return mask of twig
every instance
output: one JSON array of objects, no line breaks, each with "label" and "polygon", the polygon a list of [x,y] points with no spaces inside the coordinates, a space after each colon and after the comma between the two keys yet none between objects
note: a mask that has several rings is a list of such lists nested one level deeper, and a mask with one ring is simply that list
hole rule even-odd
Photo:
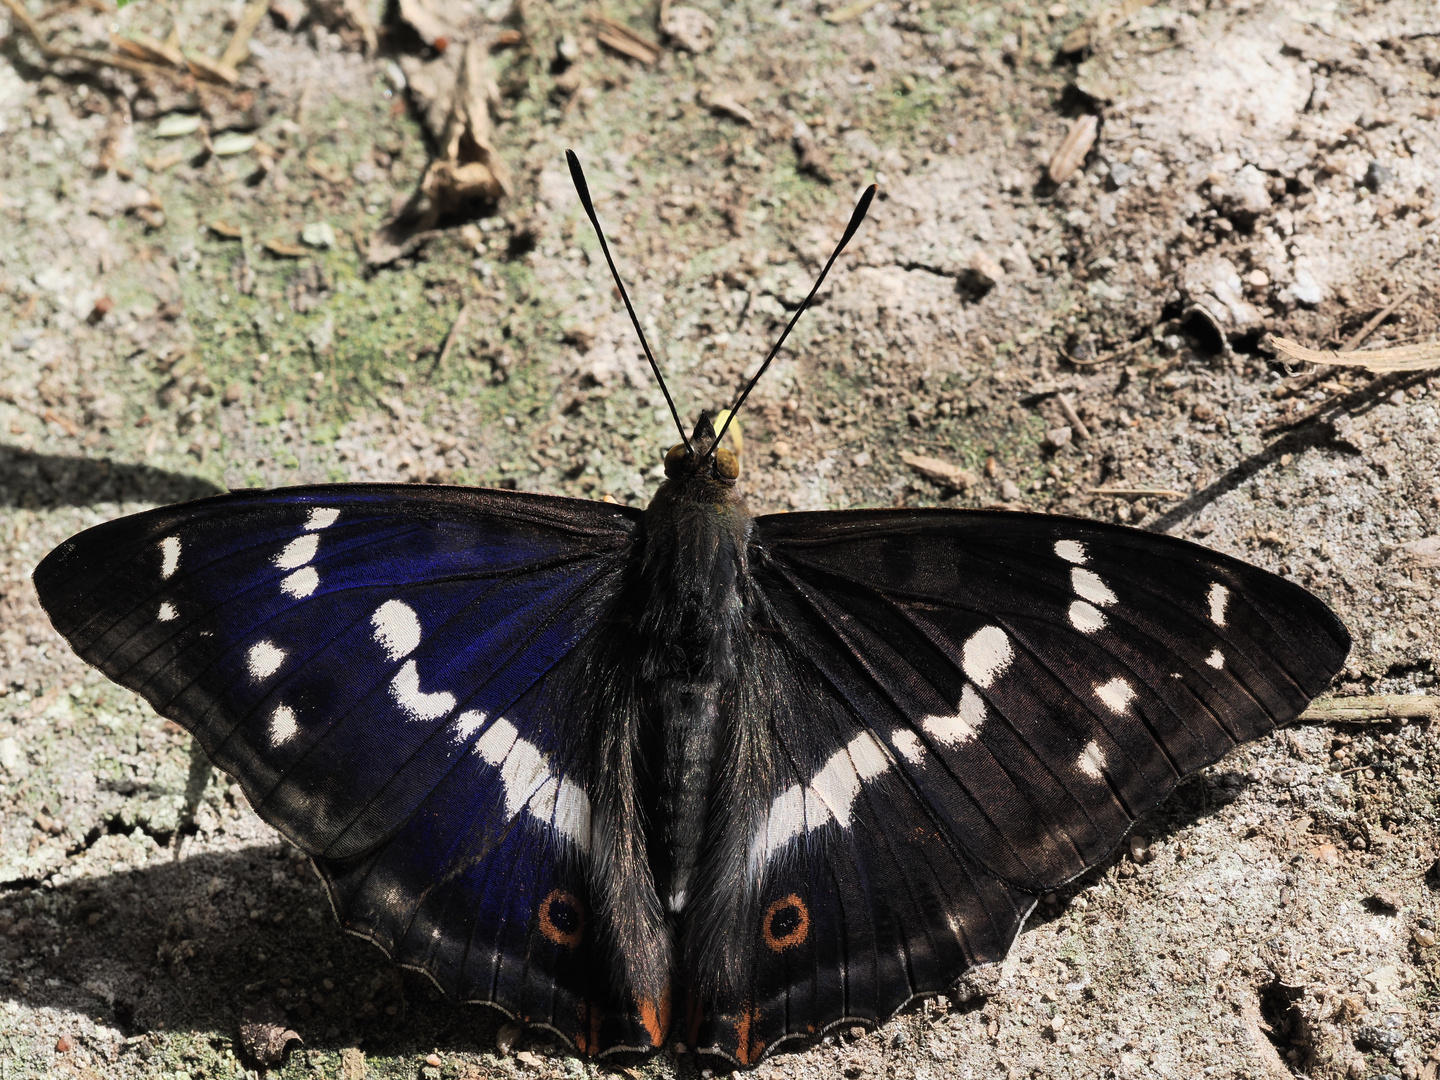
[{"label": "twig", "polygon": [[1346,353],[1355,351],[1368,337],[1379,326],[1402,305],[1408,301],[1419,290],[1413,286],[1408,288],[1399,296],[1364,324],[1361,329],[1348,340],[1339,352]]},{"label": "twig", "polygon": [[1129,353],[1146,343],[1148,339],[1142,337],[1120,348],[1099,357],[1089,360],[1082,360],[1075,357],[1062,347],[1061,352],[1065,359],[1074,365],[1081,367],[1097,366]]},{"label": "twig", "polygon": [[1134,497],[1157,497],[1171,499],[1183,499],[1188,497],[1186,493],[1170,489],[1114,488],[1091,488],[1088,493],[1092,495],[1129,498]]},{"label": "twig", "polygon": [[471,316],[474,306],[474,300],[468,300],[462,307],[453,321],[449,330],[435,359],[425,373],[425,379],[429,379],[448,357],[461,331]]},{"label": "twig", "polygon": [[189,73],[176,71],[111,52],[95,52],[52,45],[44,35],[37,24],[19,0],[0,0],[11,13],[17,23],[32,39],[43,55],[49,60],[67,60],[113,67],[143,76],[162,76],[177,80],[187,77]]},{"label": "twig", "polygon": [[877,4],[880,0],[857,0],[855,2],[843,7],[830,11],[823,16],[824,20],[834,25],[839,25],[852,20],[858,17]]},{"label": "twig", "polygon": [[1359,697],[1329,698],[1314,702],[1296,719],[1303,722],[1339,723],[1375,720],[1419,720],[1440,718],[1440,697],[1423,694],[1379,695]]},{"label": "twig", "polygon": [[236,68],[250,56],[249,43],[254,32],[268,11],[270,0],[252,0],[244,9],[232,37],[220,59],[219,63],[230,68]]},{"label": "twig", "polygon": [[1057,394],[1057,400],[1063,413],[1070,425],[1075,438],[1079,441],[1085,441],[1091,438],[1090,431],[1080,418],[1069,395],[1063,394]]},{"label": "twig", "polygon": [[1327,411],[1364,400],[1392,382],[1397,382],[1414,373],[1404,371],[1392,371],[1378,376],[1356,390],[1335,394],[1311,408],[1291,418],[1277,421],[1265,426],[1261,430],[1261,434],[1266,436],[1282,431],[1299,427]]}]

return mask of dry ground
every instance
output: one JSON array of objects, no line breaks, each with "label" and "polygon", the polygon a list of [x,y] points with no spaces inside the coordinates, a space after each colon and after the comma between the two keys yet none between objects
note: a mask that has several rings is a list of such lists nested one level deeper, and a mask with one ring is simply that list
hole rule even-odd
[{"label": "dry ground", "polygon": [[[1432,3],[1166,0],[1118,19],[1113,8],[885,1],[836,26],[813,0],[701,4],[717,24],[713,46],[695,54],[671,47],[650,66],[595,47],[593,10],[563,1],[482,8],[520,39],[493,56],[495,143],[513,172],[514,193],[491,215],[378,272],[364,268],[364,238],[412,189],[428,157],[394,62],[417,42],[386,31],[378,58],[323,4],[294,32],[267,17],[237,96],[142,88],[133,77],[46,64],[12,22],[0,54],[0,1076],[237,1076],[241,1010],[270,1003],[304,1038],[283,1077],[593,1075],[606,1072],[539,1038],[499,1052],[494,1015],[451,1006],[334,927],[316,882],[174,729],[77,662],[43,619],[28,579],[35,562],[70,533],[120,513],[234,486],[354,479],[431,479],[644,501],[671,436],[565,176],[561,150],[576,147],[683,410],[717,409],[805,290],[864,182],[882,184],[874,212],[745,418],[747,486],[754,509],[993,503],[1113,519],[1196,539],[1299,580],[1333,604],[1356,639],[1338,694],[1435,693],[1440,577],[1398,546],[1440,533],[1440,378],[1334,374],[1295,384],[1260,346],[1266,330],[1334,348],[1399,299],[1365,345],[1436,340],[1440,195],[1440,14]],[[760,1075],[803,1077],[1428,1077],[1440,1062],[1440,884],[1436,723],[1300,725],[1245,749],[1187,784],[1138,830],[1146,843],[1042,906],[1006,962],[884,1025],[769,1060]],[[57,5],[42,25],[76,44],[142,31],[218,52],[241,9],[212,0],[136,1],[118,14],[100,1]],[[1043,170],[1076,116],[1099,116],[1099,138],[1080,171],[1057,187]],[[938,487],[901,463],[902,451],[939,457],[979,477],[963,490]],[[1114,28],[1081,54],[1058,55],[1063,37],[1089,20]],[[210,154],[224,130],[254,132],[270,153]],[[653,38],[655,11],[619,1],[605,12]],[[664,1056],[632,1065],[646,1076],[695,1075],[693,1062]],[[1089,432],[1055,449],[1065,394]],[[161,137],[176,115],[200,115],[195,134]],[[1094,488],[1179,493],[1114,497]]]}]

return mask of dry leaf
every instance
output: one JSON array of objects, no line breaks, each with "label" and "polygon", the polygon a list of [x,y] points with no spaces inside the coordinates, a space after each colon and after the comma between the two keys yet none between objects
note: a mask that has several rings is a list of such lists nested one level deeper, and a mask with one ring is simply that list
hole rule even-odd
[{"label": "dry leaf", "polygon": [[713,45],[716,33],[716,25],[708,15],[696,8],[684,6],[669,8],[660,29],[674,44],[695,54],[703,53]]},{"label": "dry leaf", "polygon": [[900,455],[902,462],[929,480],[947,486],[962,490],[972,487],[979,482],[976,474],[944,460],[927,456],[917,455],[902,451]]},{"label": "dry leaf", "polygon": [[412,94],[422,109],[422,118],[440,149],[405,208],[372,235],[367,259],[371,266],[389,263],[405,254],[430,234],[444,218],[475,216],[510,193],[509,171],[491,144],[489,106],[491,85],[488,52],[478,41],[470,41],[462,48],[451,48],[438,59],[427,63],[407,57],[402,62]]},{"label": "dry leaf", "polygon": [[653,64],[659,57],[662,51],[661,47],[640,35],[623,24],[607,18],[600,18],[596,36],[600,43],[617,52],[647,64]]},{"label": "dry leaf", "polygon": [[1271,346],[1288,359],[1318,364],[1347,367],[1359,367],[1374,372],[1417,371],[1440,367],[1440,344],[1414,345],[1383,349],[1352,352],[1320,351],[1307,348],[1293,341],[1271,335],[1268,340]]},{"label": "dry leaf", "polygon": [[247,1054],[263,1067],[278,1065],[284,1058],[286,1047],[293,1041],[303,1041],[297,1032],[286,1027],[285,1014],[272,1002],[267,1001],[247,1008],[243,1012],[240,1027],[240,1037],[242,1045]]},{"label": "dry leaf", "polygon": [[1062,53],[1078,52],[1097,44],[1109,35],[1136,13],[1154,4],[1157,0],[1124,0],[1120,3],[1108,5],[1084,24],[1068,33],[1059,48]]},{"label": "dry leaf", "polygon": [[720,92],[709,95],[708,104],[713,111],[727,115],[750,126],[754,126],[756,121],[754,114],[740,102],[734,94],[726,92]]},{"label": "dry leaf", "polygon": [[1098,118],[1090,113],[1077,118],[1049,163],[1048,174],[1052,182],[1060,184],[1069,179],[1081,166],[1095,141],[1098,129]]},{"label": "dry leaf", "polygon": [[833,25],[839,25],[857,18],[876,5],[879,0],[856,0],[858,1],[831,11],[823,16],[825,20]]}]

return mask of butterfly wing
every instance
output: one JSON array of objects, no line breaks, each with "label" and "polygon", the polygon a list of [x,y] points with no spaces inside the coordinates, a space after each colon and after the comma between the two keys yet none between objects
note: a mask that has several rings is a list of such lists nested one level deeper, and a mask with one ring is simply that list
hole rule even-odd
[{"label": "butterfly wing", "polygon": [[[555,698],[586,663],[587,644],[613,613],[639,514],[613,505],[489,490],[389,485],[347,485],[231,495],[160,509],[101,525],[67,541],[36,568],[35,584],[47,613],[78,654],[193,733],[214,763],[237,779],[259,815],[317,860],[342,923],[461,998],[487,1001],[586,1045],[600,1039],[607,991],[595,982],[581,861],[589,841],[589,782],[598,715]],[[608,1019],[604,1040],[625,1041]]]},{"label": "butterfly wing", "polygon": [[1002,958],[1033,899],[1106,859],[1134,823],[1188,775],[1295,716],[1330,682],[1349,649],[1348,633],[1319,599],[1274,575],[1183,541],[1097,523],[1035,515],[973,511],[853,511],[758,518],[751,566],[789,651],[789,673],[772,680],[771,726],[788,767],[755,843],[764,893],[756,980],[742,997],[718,1005],[701,1042],[738,1061],[752,1061],[778,1042],[850,1020],[882,1020],[915,994],[941,991],[968,965]]}]

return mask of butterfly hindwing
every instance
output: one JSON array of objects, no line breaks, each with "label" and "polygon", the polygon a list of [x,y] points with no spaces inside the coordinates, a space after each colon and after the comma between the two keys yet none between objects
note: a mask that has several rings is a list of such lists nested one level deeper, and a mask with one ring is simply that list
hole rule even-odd
[{"label": "butterfly hindwing", "polygon": [[1011,513],[860,511],[757,519],[771,589],[797,626],[808,626],[809,655],[858,709],[919,791],[983,864],[1029,892],[1051,889],[1105,858],[1139,815],[1157,804],[1182,777],[1214,761],[1236,745],[1293,718],[1330,681],[1349,648],[1347,633],[1320,600],[1278,577],[1183,541],[1089,522]]},{"label": "butterfly hindwing", "polygon": [[765,824],[755,835],[761,916],[740,932],[754,938],[754,980],[703,1017],[701,1047],[750,1064],[779,1043],[849,1021],[881,1022],[914,995],[942,991],[968,965],[1002,959],[1035,899],[1105,859],[1133,824],[1184,777],[1295,715],[1329,683],[1349,648],[1347,632],[1318,599],[1278,577],[1185,542],[1088,522],[1011,513],[862,511],[759,517],[750,556],[773,636],[784,641],[789,668],[771,678],[770,731],[780,761]]},{"label": "butterfly hindwing", "polygon": [[[747,957],[740,984],[722,989],[692,1021],[691,1039],[703,1050],[751,1066],[787,1040],[810,1038],[840,1023],[878,1024],[916,996],[945,991],[965,967],[1002,958],[1033,900],[975,862],[899,770],[890,753],[870,731],[862,713],[804,654],[805,645],[762,633],[764,683],[743,706],[764,711],[773,749],[773,783],[748,837],[746,878],[758,884],[759,898],[728,952]],[[775,613],[788,634],[796,628],[780,607]]]},{"label": "butterfly hindwing", "polygon": [[639,1039],[633,1019],[612,1005],[588,923],[583,870],[598,714],[566,694],[620,593],[637,514],[603,503],[464,489],[348,485],[226,496],[154,511],[102,525],[68,541],[37,568],[35,582],[48,614],[80,655],[192,732],[216,764],[239,780],[258,813],[316,859],[343,924],[463,999],[489,1002],[591,1048]]}]

